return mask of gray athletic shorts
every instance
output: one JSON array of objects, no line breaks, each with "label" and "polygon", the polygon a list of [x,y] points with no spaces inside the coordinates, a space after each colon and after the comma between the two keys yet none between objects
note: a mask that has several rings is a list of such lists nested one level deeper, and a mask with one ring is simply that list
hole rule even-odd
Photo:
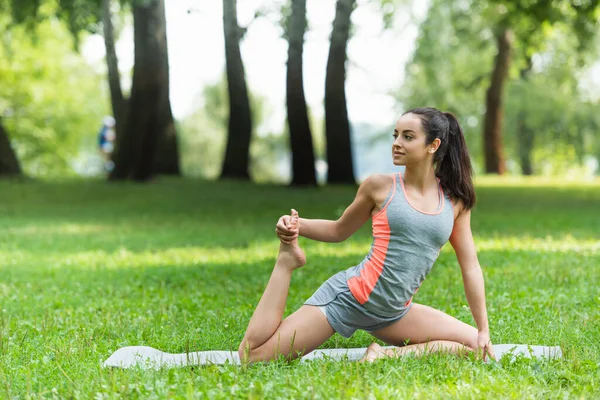
[{"label": "gray athletic shorts", "polygon": [[319,307],[326,317],[334,330],[342,336],[348,338],[357,330],[360,329],[370,332],[376,331],[391,325],[399,320],[407,313],[411,306],[402,311],[400,314],[392,317],[386,317],[378,315],[368,310],[356,300],[350,291],[347,284],[345,271],[341,271],[327,280],[304,304],[311,305]]}]

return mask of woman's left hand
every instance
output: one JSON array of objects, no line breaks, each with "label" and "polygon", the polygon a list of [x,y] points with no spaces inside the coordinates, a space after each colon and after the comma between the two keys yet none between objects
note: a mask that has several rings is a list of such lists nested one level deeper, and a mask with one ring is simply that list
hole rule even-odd
[{"label": "woman's left hand", "polygon": [[491,359],[496,360],[491,340],[490,339],[489,331],[479,331],[477,339],[477,350],[478,354],[482,354],[483,360],[486,361],[488,355]]}]

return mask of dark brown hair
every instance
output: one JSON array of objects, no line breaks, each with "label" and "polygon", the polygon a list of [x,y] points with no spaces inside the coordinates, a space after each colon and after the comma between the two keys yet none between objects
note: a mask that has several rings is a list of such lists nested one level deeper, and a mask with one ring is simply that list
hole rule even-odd
[{"label": "dark brown hair", "polygon": [[413,114],[420,118],[426,137],[426,143],[431,144],[436,138],[440,139],[441,143],[434,156],[435,172],[446,194],[453,200],[462,200],[466,210],[472,209],[476,202],[475,192],[472,180],[472,167],[463,132],[456,117],[448,112],[442,112],[434,108],[427,107],[411,109],[403,114]]}]

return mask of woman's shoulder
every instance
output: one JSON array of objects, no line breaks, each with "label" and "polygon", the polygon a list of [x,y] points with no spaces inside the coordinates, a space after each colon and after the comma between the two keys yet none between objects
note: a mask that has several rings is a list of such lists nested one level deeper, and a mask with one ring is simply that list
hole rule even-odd
[{"label": "woman's shoulder", "polygon": [[372,190],[378,190],[382,188],[388,188],[392,183],[394,179],[395,174],[371,174],[362,182],[361,186],[365,187],[365,189]]},{"label": "woman's shoulder", "polygon": [[450,203],[451,203],[454,214],[454,218],[455,220],[462,214],[466,213],[470,213],[470,210],[467,210],[463,201],[464,200],[458,199],[450,199]]}]

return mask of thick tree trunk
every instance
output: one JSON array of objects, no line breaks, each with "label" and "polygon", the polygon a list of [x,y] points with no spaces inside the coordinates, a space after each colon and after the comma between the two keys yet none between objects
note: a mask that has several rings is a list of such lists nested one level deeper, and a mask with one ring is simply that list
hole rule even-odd
[{"label": "thick tree trunk", "polygon": [[10,143],[10,140],[7,133],[4,128],[0,118],[0,177],[15,177],[22,176],[22,171],[17,157]]},{"label": "thick tree trunk", "polygon": [[180,175],[179,154],[177,135],[176,129],[170,102],[170,87],[169,72],[168,49],[168,44],[166,32],[166,18],[164,3],[159,10],[159,32],[158,30],[160,49],[160,63],[165,72],[163,86],[162,84],[160,111],[161,129],[159,144],[157,148],[155,172],[159,174],[172,175]]},{"label": "thick tree trunk", "polygon": [[111,98],[112,111],[116,122],[115,127],[115,131],[118,138],[123,131],[126,119],[127,107],[127,102],[124,98],[120,80],[120,74],[118,66],[118,60],[115,48],[114,30],[112,22],[110,7],[111,0],[102,0],[102,16],[104,39],[106,54],[106,58],[108,73],[108,79]]},{"label": "thick tree trunk", "polygon": [[132,179],[143,181],[150,179],[154,173],[156,151],[161,131],[160,113],[161,105],[161,95],[166,78],[166,72],[159,62],[160,46],[159,28],[160,24],[159,11],[164,5],[163,0],[152,0],[145,2],[136,2],[133,8],[135,52],[132,88],[124,132],[118,140],[115,168],[110,175],[112,179]]},{"label": "thick tree trunk", "polygon": [[249,180],[249,157],[252,126],[250,106],[243,64],[240,51],[239,43],[242,35],[237,20],[236,0],[223,0],[223,17],[225,44],[226,68],[228,85],[229,111],[228,135],[225,156],[222,169],[221,178],[229,178]]},{"label": "thick tree trunk", "polygon": [[292,155],[292,185],[316,185],[315,162],[313,145],[303,85],[303,52],[304,36],[307,24],[306,15],[306,0],[292,0],[292,12],[287,29],[289,45],[288,54],[286,100]]},{"label": "thick tree trunk", "polygon": [[486,173],[504,174],[505,170],[505,161],[503,152],[502,133],[503,105],[503,94],[504,86],[508,73],[510,63],[512,39],[512,34],[509,29],[505,29],[497,36],[498,52],[491,78],[490,86],[487,91],[486,98],[486,111],[484,125],[484,145],[485,167]]},{"label": "thick tree trunk", "polygon": [[[532,130],[527,125],[527,115],[525,111],[520,111],[517,116],[517,135],[518,151],[522,174],[528,176],[533,175],[532,155],[534,144],[534,135]],[[532,66],[532,61],[530,57],[526,61],[527,66],[520,71],[520,77],[523,82],[528,81]]]},{"label": "thick tree trunk", "polygon": [[334,22],[326,71],[325,96],[326,147],[328,166],[328,183],[355,183],[352,158],[350,132],[345,91],[345,87],[347,52],[346,51],[351,22],[350,17],[355,5],[355,0],[338,0]]}]

